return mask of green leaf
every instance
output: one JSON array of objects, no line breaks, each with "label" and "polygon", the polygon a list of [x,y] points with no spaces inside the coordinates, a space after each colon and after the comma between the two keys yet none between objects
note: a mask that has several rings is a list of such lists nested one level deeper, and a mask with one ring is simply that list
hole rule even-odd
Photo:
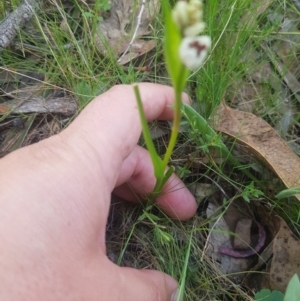
[{"label": "green leaf", "polygon": [[184,116],[195,131],[197,129],[206,139],[211,141],[213,136],[214,137],[218,135],[217,134],[209,125],[206,119],[204,118],[196,111],[190,106],[186,104],[183,104],[183,114]]},{"label": "green leaf", "polygon": [[180,59],[179,54],[179,47],[181,43],[182,39],[182,35],[177,25],[174,21],[171,14],[171,10],[169,5],[169,1],[165,0],[162,0],[162,6],[164,14],[165,26],[165,37],[164,42],[165,58],[167,66],[168,71],[173,83],[174,89],[181,92],[184,88],[186,80],[188,74],[188,70],[184,66]]},{"label": "green leaf", "polygon": [[275,290],[271,292],[269,289],[262,289],[262,290],[256,293],[255,296],[255,300],[258,301],[283,301],[284,299],[284,294],[280,292]]},{"label": "green leaf", "polygon": [[273,292],[272,290],[271,299],[273,301],[283,301],[284,299],[284,294],[282,292],[275,290]]},{"label": "green leaf", "polygon": [[143,106],[141,98],[138,87],[139,86],[135,85],[133,86],[138,105],[138,108],[140,116],[142,127],[142,129],[147,148],[150,154],[151,159],[154,167],[154,173],[157,180],[161,180],[164,176],[164,173],[163,162],[157,153],[153,143],[148,125],[143,107]]},{"label": "green leaf", "polygon": [[150,213],[146,213],[145,211],[145,214],[148,219],[153,222],[153,221],[156,222],[154,221],[158,221],[161,219],[159,217]]},{"label": "green leaf", "polygon": [[263,289],[261,290],[255,294],[255,300],[260,301],[270,301],[271,291],[268,289]]},{"label": "green leaf", "polygon": [[146,218],[146,214],[144,212],[140,217],[139,215],[138,221],[142,221]]},{"label": "green leaf", "polygon": [[246,186],[242,193],[242,197],[243,197],[245,201],[250,202],[249,196],[251,196],[258,197],[263,195],[264,194],[263,192],[259,190],[254,187],[254,181],[253,181],[248,185]]},{"label": "green leaf", "polygon": [[300,187],[296,187],[292,188],[286,189],[280,192],[276,195],[276,198],[279,199],[287,198],[293,196],[297,194],[300,194]]},{"label": "green leaf", "polygon": [[160,242],[163,245],[167,244],[173,241],[173,237],[168,233],[164,231],[163,231],[157,227],[155,229],[155,233],[157,238]]},{"label": "green leaf", "polygon": [[82,12],[82,15],[83,17],[92,18],[94,17],[94,14],[90,12]]},{"label": "green leaf", "polygon": [[299,301],[300,299],[300,283],[299,278],[296,273],[291,279],[287,287],[286,292],[284,299],[284,301]]}]

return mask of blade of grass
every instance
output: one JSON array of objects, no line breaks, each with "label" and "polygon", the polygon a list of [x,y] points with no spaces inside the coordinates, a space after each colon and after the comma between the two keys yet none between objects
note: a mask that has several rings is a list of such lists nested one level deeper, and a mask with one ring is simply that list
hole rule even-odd
[{"label": "blade of grass", "polygon": [[154,173],[157,180],[158,181],[160,181],[164,176],[164,170],[161,158],[158,155],[154,146],[149,129],[145,114],[143,107],[141,98],[138,86],[134,85],[133,87],[138,105],[138,108],[140,116],[144,138],[154,167]]},{"label": "blade of grass", "polygon": [[190,235],[190,236],[187,248],[184,264],[182,271],[180,282],[180,283],[177,300],[175,301],[179,301],[183,300],[183,297],[185,289],[185,285],[186,281],[188,264],[190,257],[191,248],[193,235],[193,230]]}]

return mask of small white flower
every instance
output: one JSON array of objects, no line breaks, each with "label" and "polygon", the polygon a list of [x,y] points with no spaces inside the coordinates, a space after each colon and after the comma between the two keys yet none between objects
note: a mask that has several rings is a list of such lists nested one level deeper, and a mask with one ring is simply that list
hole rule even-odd
[{"label": "small white flower", "polygon": [[188,4],[187,2],[183,1],[178,1],[174,7],[172,11],[172,16],[174,21],[178,26],[181,29],[186,27],[189,22],[189,17],[187,8]]},{"label": "small white flower", "polygon": [[203,4],[201,0],[192,0],[188,3],[187,7],[187,11],[190,19],[190,23],[191,25],[202,21],[203,15]]},{"label": "small white flower", "polygon": [[197,23],[193,25],[189,26],[184,29],[184,36],[188,37],[195,36],[202,32],[205,28],[205,26],[206,26],[204,22],[200,22],[198,23]]},{"label": "small white flower", "polygon": [[192,70],[196,70],[201,67],[204,61],[211,46],[211,38],[208,36],[200,36],[196,37],[187,37],[183,38],[179,48],[179,55],[183,63],[188,69]]},{"label": "small white flower", "polygon": [[202,0],[190,0],[189,2],[189,6],[195,10],[197,10],[202,9],[203,5]]}]

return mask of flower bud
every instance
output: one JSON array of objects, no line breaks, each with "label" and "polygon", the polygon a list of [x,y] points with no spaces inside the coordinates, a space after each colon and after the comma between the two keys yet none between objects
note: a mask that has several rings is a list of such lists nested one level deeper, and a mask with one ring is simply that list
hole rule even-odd
[{"label": "flower bud", "polygon": [[205,26],[206,26],[204,22],[200,22],[193,25],[189,26],[185,28],[183,34],[184,32],[184,36],[188,37],[189,36],[195,36],[202,32],[205,28]]},{"label": "flower bud", "polygon": [[179,48],[179,55],[184,65],[189,69],[194,71],[201,67],[204,61],[211,46],[211,38],[208,36],[199,36],[197,37],[187,37],[183,38]]},{"label": "flower bud", "polygon": [[191,0],[188,4],[186,9],[189,16],[189,24],[192,25],[202,21],[203,15],[203,5],[201,0]]},{"label": "flower bud", "polygon": [[178,1],[174,7],[172,11],[172,16],[175,23],[177,24],[180,29],[185,28],[189,22],[189,17],[187,9],[188,3],[184,1]]}]

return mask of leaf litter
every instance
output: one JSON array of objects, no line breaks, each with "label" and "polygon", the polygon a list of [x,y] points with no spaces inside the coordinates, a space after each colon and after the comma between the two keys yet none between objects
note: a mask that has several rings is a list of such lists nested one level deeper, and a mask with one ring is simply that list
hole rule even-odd
[{"label": "leaf litter", "polygon": [[210,257],[218,267],[222,274],[226,275],[236,283],[240,284],[244,278],[246,273],[253,262],[259,255],[266,242],[266,232],[262,223],[255,217],[251,216],[254,204],[246,205],[244,199],[237,199],[230,201],[226,208],[220,210],[220,195],[217,194],[210,199],[206,212],[207,217],[210,221],[209,226],[209,232],[204,253]]},{"label": "leaf litter", "polygon": [[[247,146],[248,152],[254,155],[258,159],[268,166],[273,171],[274,171],[286,186],[287,188],[300,187],[300,158],[290,149],[286,143],[278,134],[267,122],[251,113],[235,110],[222,103],[215,112],[213,123],[215,129],[223,133],[232,137]],[[296,195],[296,199],[300,200],[300,195]]]},{"label": "leaf litter", "polygon": [[[271,212],[268,217],[264,212],[266,224],[269,224],[268,231],[270,238],[269,243],[260,255],[258,262],[249,272],[243,280],[243,284],[253,290],[259,291],[263,288],[285,292],[288,282],[294,274],[300,274],[300,259],[298,255],[299,252],[300,242],[299,238],[293,233],[285,221]],[[265,272],[261,273],[263,269]]]},{"label": "leaf litter", "polygon": [[98,48],[104,55],[110,53],[112,53],[121,65],[123,65],[144,54],[147,53],[156,46],[156,41],[152,39],[142,39],[143,36],[151,34],[152,31],[151,24],[159,12],[160,8],[160,1],[156,0],[149,1],[141,0],[137,1],[127,0],[113,0],[111,3],[110,17],[107,19],[99,23],[98,31],[95,36],[95,41]]},{"label": "leaf litter", "polygon": [[[20,72],[16,71],[12,72],[6,69],[1,69],[3,83],[0,107],[0,120],[4,120],[2,124],[0,122],[0,158],[11,152],[23,146],[34,143],[60,132],[64,120],[74,116],[78,110],[78,105],[73,96],[67,93],[62,89],[49,88],[49,86],[44,84],[45,79],[43,74],[36,72]],[[15,126],[15,120],[20,120],[26,125],[21,128],[16,124]],[[22,116],[17,118],[14,116]]]},{"label": "leaf litter", "polygon": [[[222,103],[216,110],[211,123],[216,130],[233,138],[237,145],[243,145],[243,151],[267,167],[277,175],[287,188],[300,187],[300,159],[295,153],[297,145],[291,141],[288,145],[281,137],[287,138],[298,108],[293,101],[293,97],[299,101],[299,90],[300,92],[298,55],[299,49],[299,35],[293,33],[298,33],[299,20],[291,19],[286,15],[282,18],[284,24],[279,30],[285,34],[285,39],[279,40],[270,47],[270,39],[268,45],[261,43],[261,47],[269,59],[259,66],[258,71],[253,72],[247,69],[249,82],[245,82],[242,87],[236,82],[236,89],[239,95],[235,95],[238,109],[233,109]],[[263,287],[284,292],[288,282],[293,274],[300,274],[298,258],[299,239],[290,229],[284,221],[272,213],[271,209],[258,203],[247,213],[260,212],[256,217],[263,222],[261,224],[253,218],[240,217],[235,227],[229,226],[220,210],[222,204],[217,205],[209,203],[207,211],[207,217],[213,217],[217,211],[219,219],[210,222],[207,249],[208,254],[219,267],[222,273],[229,274],[231,278],[252,290],[260,291]],[[262,106],[266,106],[266,100],[272,95],[264,95],[263,86],[270,85],[274,91],[270,92],[278,95],[277,106],[281,116],[274,128],[262,119],[250,113],[258,110],[256,98],[261,102]],[[254,255],[252,251],[256,251],[256,258],[246,264],[240,258],[240,248],[244,244],[242,252]],[[258,239],[250,250],[251,225],[256,224]],[[271,2],[262,4],[257,3],[253,5],[258,5],[258,15],[267,10]],[[234,241],[239,237],[243,238],[241,246]],[[243,275],[231,276],[241,271]],[[253,52],[256,56],[255,61],[261,54]],[[300,194],[294,196],[300,201]],[[249,20],[246,15],[243,22]],[[228,233],[232,234],[235,238],[229,237]],[[240,153],[233,149],[233,154]],[[243,273],[250,270],[250,274]],[[261,273],[266,270],[267,274]],[[228,206],[225,211],[230,210]],[[241,208],[245,207],[240,203]],[[291,35],[286,35],[290,31]]]},{"label": "leaf litter", "polygon": [[[287,188],[300,187],[300,159],[289,147],[286,143],[270,125],[260,118],[250,113],[233,109],[222,103],[215,112],[212,123],[215,129],[233,138],[246,146],[247,151],[278,175]],[[273,219],[279,222],[280,226],[278,232],[272,235],[273,239],[271,248],[266,248],[267,257],[264,263],[269,261],[267,269],[271,275],[256,285],[255,290],[267,288],[284,292],[289,280],[295,273],[300,274],[298,258],[299,240],[291,231],[283,220]],[[221,265],[220,269],[224,274],[248,271],[250,262],[246,263],[239,259],[232,264],[229,258],[222,259],[222,256],[240,257],[238,248],[232,244],[228,238],[228,231],[232,232],[224,220],[222,215],[216,223],[210,225],[211,231],[218,231],[210,236],[210,244],[213,248],[216,259]],[[259,229],[258,234],[259,238],[257,244],[253,247],[253,251],[259,252],[264,245],[266,240],[266,233],[263,227],[271,228],[274,231],[277,227],[272,223],[268,225],[268,219],[265,219],[264,225],[257,224]],[[240,283],[244,278],[244,283],[251,287],[256,283],[259,276],[257,274],[246,277],[242,276],[235,276],[235,281]],[[240,219],[238,223],[243,222],[240,226],[244,228],[244,231],[249,233],[249,228],[248,221],[244,219]],[[242,252],[245,254],[255,254],[250,250]],[[294,196],[300,201],[300,194]],[[248,243],[247,237],[244,236],[243,240]],[[235,235],[239,234],[236,225]],[[229,213],[229,207],[225,212]],[[265,256],[264,251],[261,256]],[[209,212],[206,215],[211,216]],[[233,218],[231,213],[230,219]]]}]

